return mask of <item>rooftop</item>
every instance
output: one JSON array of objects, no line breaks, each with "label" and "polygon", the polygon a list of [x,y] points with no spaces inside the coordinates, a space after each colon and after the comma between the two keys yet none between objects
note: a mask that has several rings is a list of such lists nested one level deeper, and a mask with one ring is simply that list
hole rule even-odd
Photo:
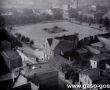
[{"label": "rooftop", "polygon": [[7,58],[11,60],[14,60],[21,57],[19,55],[16,51],[11,50],[7,50],[9,51],[2,52],[2,55]]},{"label": "rooftop", "polygon": [[88,51],[88,50],[83,48],[81,49],[76,50],[77,52],[81,54],[89,52]]},{"label": "rooftop", "polygon": [[103,47],[103,44],[100,42],[95,43],[91,44],[91,46],[102,47]]},{"label": "rooftop", "polygon": [[56,39],[61,40],[66,40],[73,41],[77,39],[78,41],[78,35],[80,34],[76,33],[72,34],[74,35],[64,35],[60,37],[55,37]]},{"label": "rooftop", "polygon": [[[13,73],[8,73],[6,74],[5,74],[1,76],[0,77],[0,82],[10,80],[12,80],[13,78]],[[17,73],[14,73],[15,76],[14,77],[14,78],[18,78],[16,77],[20,74]]]},{"label": "rooftop", "polygon": [[27,76],[29,75],[30,76],[35,74],[36,72],[37,75],[41,75],[42,74],[51,72],[56,71],[56,70],[49,65],[47,64],[40,64],[36,65],[32,65],[31,68],[27,67],[24,69],[26,77]]},{"label": "rooftop", "polygon": [[96,54],[98,55],[94,55],[91,59],[92,60],[100,61],[110,59],[110,56],[106,54]]},{"label": "rooftop", "polygon": [[57,46],[56,45],[56,49],[55,47],[57,53],[60,53],[62,50],[62,52],[66,52],[72,50],[73,48],[73,46],[74,42],[65,40],[61,40]]},{"label": "rooftop", "polygon": [[48,38],[47,40],[49,44],[49,47],[50,45],[51,49],[55,50],[54,49],[59,43],[61,41],[53,38]]}]

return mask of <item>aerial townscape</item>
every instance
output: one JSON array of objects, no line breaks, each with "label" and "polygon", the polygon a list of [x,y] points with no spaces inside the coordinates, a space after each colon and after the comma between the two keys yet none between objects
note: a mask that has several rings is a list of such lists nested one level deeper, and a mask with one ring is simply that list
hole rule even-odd
[{"label": "aerial townscape", "polygon": [[0,90],[110,90],[110,0],[0,0]]}]

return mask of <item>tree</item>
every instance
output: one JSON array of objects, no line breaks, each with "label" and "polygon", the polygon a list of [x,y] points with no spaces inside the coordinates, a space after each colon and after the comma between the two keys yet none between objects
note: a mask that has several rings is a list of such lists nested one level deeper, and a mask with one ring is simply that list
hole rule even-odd
[{"label": "tree", "polygon": [[33,39],[32,41],[31,39],[30,44],[33,45],[34,43]]},{"label": "tree", "polygon": [[54,26],[53,29],[55,29],[55,30],[60,28],[58,26]]},{"label": "tree", "polygon": [[26,38],[25,36],[22,36],[21,41],[25,42]]},{"label": "tree", "polygon": [[30,42],[30,41],[29,37],[26,37],[25,40],[26,42]]},{"label": "tree", "polygon": [[5,40],[1,42],[0,47],[0,51],[9,50],[11,49],[11,43]]},{"label": "tree", "polygon": [[21,39],[22,35],[18,33],[16,34],[18,37],[18,39]]}]

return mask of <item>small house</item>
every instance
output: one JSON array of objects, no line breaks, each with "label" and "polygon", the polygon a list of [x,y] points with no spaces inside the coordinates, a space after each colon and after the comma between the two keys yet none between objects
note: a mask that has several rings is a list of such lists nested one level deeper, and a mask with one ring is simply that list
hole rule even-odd
[{"label": "small house", "polygon": [[36,85],[38,86],[39,84],[39,89],[44,90],[57,90],[58,86],[58,71],[57,71],[49,65],[47,64],[37,64],[39,65],[35,65],[31,66],[30,70],[29,68],[24,68],[24,72],[25,72],[24,76],[29,80],[27,81],[30,81]]},{"label": "small house", "polygon": [[99,68],[104,69],[105,68],[105,64],[109,62],[110,58],[110,56],[109,56],[106,54],[96,54],[98,55],[94,55],[90,60],[90,64],[92,68]]},{"label": "small house", "polygon": [[92,84],[93,84],[100,79],[100,70],[98,69],[84,69],[86,70],[82,70],[79,74],[79,83],[82,85],[84,85],[87,84],[85,85],[90,84],[88,85]]},{"label": "small house", "polygon": [[54,52],[55,48],[59,43],[59,40],[51,38],[50,38],[46,39],[46,40],[43,46],[44,56],[46,60],[49,60],[53,58],[55,54]]}]

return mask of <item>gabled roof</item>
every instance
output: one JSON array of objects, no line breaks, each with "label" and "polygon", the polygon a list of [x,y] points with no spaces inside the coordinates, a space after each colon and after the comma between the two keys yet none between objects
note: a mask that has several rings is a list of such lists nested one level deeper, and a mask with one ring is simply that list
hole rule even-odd
[{"label": "gabled roof", "polygon": [[[3,51],[1,54],[5,62],[5,63],[10,70],[15,68],[23,66],[22,65],[22,61],[21,57],[18,53],[17,51],[9,50],[7,51]],[[13,65],[10,64],[13,63]],[[16,62],[15,63],[15,61],[16,61]]]},{"label": "gabled roof", "polygon": [[[11,90],[32,90],[31,87],[31,83],[28,83],[24,84],[20,86],[14,88]],[[36,88],[36,90],[37,90],[37,89]]]},{"label": "gabled roof", "polygon": [[100,42],[95,43],[91,44],[91,46],[102,47],[103,47],[103,44]]},{"label": "gabled roof", "polygon": [[105,38],[101,37],[98,37],[99,41],[103,44],[104,44],[104,45],[108,52],[109,50],[110,52],[110,39]]},{"label": "gabled roof", "polygon": [[21,75],[19,75],[19,76],[13,87],[14,88],[22,85],[27,83],[27,79]]},{"label": "gabled roof", "polygon": [[12,50],[10,50],[2,52],[2,55],[7,58],[11,60],[14,60],[20,58],[20,56],[17,52]]},{"label": "gabled roof", "polygon": [[59,44],[60,40],[58,40],[53,38],[48,38],[47,40],[50,47],[52,47],[50,48],[54,50],[57,45]]},{"label": "gabled roof", "polygon": [[59,53],[62,51],[63,53],[69,51],[70,51],[74,48],[73,47],[74,42],[65,40],[61,40],[57,46],[56,45],[55,50],[58,54]]},{"label": "gabled roof", "polygon": [[9,81],[7,80],[12,80],[18,77],[19,74],[14,72],[15,73],[7,73],[3,75],[0,76],[0,82]]},{"label": "gabled roof", "polygon": [[[48,64],[46,63],[43,64],[41,63],[38,64],[30,66],[35,68],[34,69],[30,69],[27,67],[24,68],[25,76],[27,77],[32,75],[36,73],[38,75],[40,75],[45,74],[51,72],[55,72],[53,71],[57,72],[55,69]],[[50,69],[50,67],[51,67],[51,68]]]},{"label": "gabled roof", "polygon": [[52,44],[53,39],[51,38],[47,39],[47,40],[49,44],[50,47]]},{"label": "gabled roof", "polygon": [[53,41],[51,47],[53,50],[54,50],[57,45],[58,45],[60,41],[56,39],[53,39]]},{"label": "gabled roof", "polygon": [[94,48],[90,46],[85,47],[93,54],[100,54],[100,50]]}]

